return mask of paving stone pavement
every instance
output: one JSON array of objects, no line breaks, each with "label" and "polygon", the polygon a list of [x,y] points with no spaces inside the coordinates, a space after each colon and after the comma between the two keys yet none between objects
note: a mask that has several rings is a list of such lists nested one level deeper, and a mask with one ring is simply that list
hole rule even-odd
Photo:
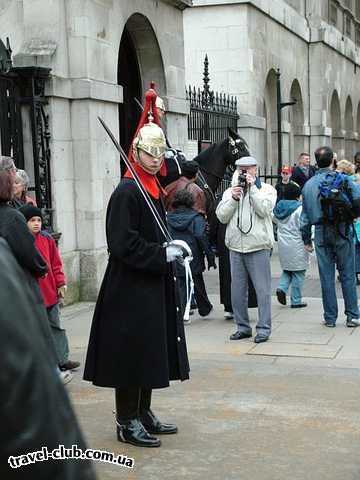
[{"label": "paving stone pavement", "polygon": [[[303,289],[303,297],[321,298],[321,286],[318,273],[318,269],[315,256],[311,256],[311,260],[310,267],[307,271]],[[274,296],[281,274],[281,269],[276,249],[276,246],[274,252],[272,259],[272,293]],[[215,294],[218,292],[218,282],[215,274],[210,274],[208,277],[208,292]],[[340,282],[337,279],[335,284],[337,296],[339,298],[343,298],[343,295]],[[360,286],[357,286],[358,294],[360,294]]]},{"label": "paving stone pavement", "polygon": [[[117,442],[115,435],[113,390],[95,387],[81,380],[82,370],[75,374],[75,378],[67,387],[90,447],[134,457],[136,467],[131,471],[106,463],[95,463],[100,480],[120,479],[139,480],[219,480],[360,480],[359,440],[360,430],[359,400],[360,396],[360,329],[349,329],[344,326],[344,315],[340,315],[336,329],[328,329],[321,324],[321,300],[313,296],[306,298],[309,307],[295,311],[281,305],[273,298],[273,331],[270,341],[256,346],[252,340],[230,341],[229,336],[235,329],[233,322],[224,320],[217,292],[217,272],[208,272],[206,278],[214,308],[209,318],[201,319],[196,313],[186,331],[191,369],[191,380],[183,383],[175,382],[170,388],[156,391],[153,398],[153,409],[163,420],[177,422],[180,433],[162,438],[162,447],[158,449],[140,449]],[[69,335],[72,357],[84,363],[84,359],[94,305],[89,303],[81,303],[62,309],[63,323]],[[280,272],[276,257],[272,260],[274,276]],[[250,317],[255,328],[256,309],[250,309]],[[309,272],[311,280],[316,281],[316,270]],[[340,312],[344,303],[339,299]]]},{"label": "paving stone pavement", "polygon": [[[303,297],[321,298],[321,286],[319,278],[310,278],[307,276],[304,283],[303,292]],[[272,295],[274,295],[278,285],[280,276],[272,276]],[[343,294],[341,289],[341,285],[339,281],[336,281],[336,292],[338,298],[343,298]],[[208,290],[209,293],[215,294],[218,288],[217,284],[218,283],[214,281],[212,285]],[[360,287],[357,287],[359,294],[360,292]]]}]

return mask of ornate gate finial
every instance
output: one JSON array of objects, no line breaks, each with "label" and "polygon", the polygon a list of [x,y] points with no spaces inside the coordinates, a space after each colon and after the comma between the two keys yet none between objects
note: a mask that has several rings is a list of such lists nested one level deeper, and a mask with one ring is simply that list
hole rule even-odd
[{"label": "ornate gate finial", "polygon": [[204,63],[203,84],[203,94],[202,103],[204,108],[209,108],[211,104],[211,100],[213,96],[211,90],[210,92],[210,87],[209,82],[210,84],[209,69],[209,63],[207,54],[206,53]]}]

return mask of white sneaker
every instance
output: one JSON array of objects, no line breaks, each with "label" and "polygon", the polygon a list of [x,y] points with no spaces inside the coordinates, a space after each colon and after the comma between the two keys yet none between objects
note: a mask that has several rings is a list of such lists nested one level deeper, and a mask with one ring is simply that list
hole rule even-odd
[{"label": "white sneaker", "polygon": [[60,371],[60,375],[59,373],[60,378],[64,385],[70,382],[74,377],[74,375],[68,370],[64,371]]},{"label": "white sneaker", "polygon": [[184,319],[183,321],[184,325],[188,325],[191,324],[191,319],[190,318],[186,320]]},{"label": "white sneaker", "polygon": [[224,313],[224,317],[226,320],[230,320],[234,318],[234,317],[233,313],[226,311]]},{"label": "white sneaker", "polygon": [[346,326],[352,328],[360,326],[360,319],[357,319],[349,317],[346,320]]}]

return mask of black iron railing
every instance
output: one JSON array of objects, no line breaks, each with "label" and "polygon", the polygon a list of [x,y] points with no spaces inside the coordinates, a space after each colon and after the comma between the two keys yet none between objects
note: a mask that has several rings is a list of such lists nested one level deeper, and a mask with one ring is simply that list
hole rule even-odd
[{"label": "black iron railing", "polygon": [[[30,166],[33,170],[29,176],[35,180],[29,190],[35,191],[37,205],[43,210],[45,226],[52,231],[53,217],[51,187],[50,160],[51,158],[49,120],[46,112],[47,100],[45,96],[45,83],[49,78],[51,69],[33,66],[27,67],[13,67],[11,60],[11,50],[8,40],[6,48],[0,39],[0,118],[1,154],[12,157],[17,167],[23,169]],[[25,153],[29,157],[25,163],[23,124],[30,125],[30,133],[32,150]],[[32,162],[28,161],[31,155]]]},{"label": "black iron railing", "polygon": [[263,168],[259,167],[258,170],[258,176],[264,183],[268,183],[272,185],[273,187],[278,182],[281,177],[277,172],[277,168],[273,168],[272,165],[270,168],[263,167]]},{"label": "black iron railing", "polygon": [[236,97],[231,96],[224,93],[217,93],[210,90],[209,64],[207,54],[204,63],[203,89],[190,86],[186,89],[186,97],[190,104],[190,114],[188,118],[188,136],[190,140],[197,140],[200,146],[201,141],[209,141],[216,143],[227,137],[229,126],[237,132],[237,124],[238,118]]}]

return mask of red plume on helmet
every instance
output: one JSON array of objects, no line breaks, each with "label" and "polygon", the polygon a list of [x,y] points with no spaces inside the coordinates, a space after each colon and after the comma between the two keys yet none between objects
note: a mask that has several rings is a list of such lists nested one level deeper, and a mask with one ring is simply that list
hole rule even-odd
[{"label": "red plume on helmet", "polygon": [[[156,124],[161,128],[162,128],[160,120],[158,114],[157,108],[155,103],[156,103],[157,94],[155,90],[155,82],[150,82],[150,88],[146,91],[145,96],[145,105],[137,127],[133,141],[137,137],[139,130],[146,124],[150,122],[149,116],[152,117],[151,121]],[[131,160],[132,145],[130,147],[129,157]]]},{"label": "red plume on helmet", "polygon": [[[143,126],[151,122],[156,124],[161,128],[162,128],[156,105],[157,94],[155,90],[155,83],[151,81],[150,87],[145,94],[145,105],[141,116],[132,142],[128,154],[128,158],[135,168],[143,186],[154,198],[159,199],[160,193],[167,194],[160,185],[157,178],[147,173],[136,163],[134,158],[133,143],[139,132]],[[159,174],[166,177],[167,171],[165,162],[163,162]],[[128,169],[123,177],[131,179],[132,175]]]}]

